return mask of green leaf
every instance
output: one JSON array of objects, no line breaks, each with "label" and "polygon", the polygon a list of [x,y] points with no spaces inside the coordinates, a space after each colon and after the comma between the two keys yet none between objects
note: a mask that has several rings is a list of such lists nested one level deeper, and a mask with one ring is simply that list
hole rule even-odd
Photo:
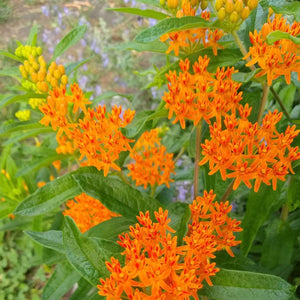
[{"label": "green leaf", "polygon": [[66,65],[65,70],[66,75],[68,75],[68,76],[73,72],[77,70],[77,69],[95,57],[93,56],[91,56],[87,58],[79,61],[70,63]]},{"label": "green leaf", "polygon": [[120,45],[114,47],[114,49],[121,51],[134,50],[140,52],[147,52],[145,51],[153,52],[164,53],[167,51],[168,47],[166,44],[159,41],[155,41],[148,43],[139,43],[134,41],[130,41],[130,42],[120,44]]},{"label": "green leaf", "polygon": [[99,295],[92,285],[83,278],[81,278],[78,283],[78,287],[68,300],[77,300],[84,299],[89,300],[91,295],[95,293],[99,296],[96,298],[100,299],[103,297]]},{"label": "green leaf", "polygon": [[136,42],[145,43],[152,42],[160,38],[164,34],[171,32],[195,28],[212,28],[214,24],[199,17],[186,16],[181,18],[175,18],[177,17],[165,19],[161,21],[154,26],[146,29],[137,35],[135,39]]},{"label": "green leaf", "polygon": [[39,134],[50,133],[54,133],[52,128],[50,127],[43,127],[45,128],[34,129],[23,132],[17,132],[14,134],[2,144],[5,146],[13,144],[21,140],[31,137],[35,137],[39,135]]},{"label": "green leaf", "polygon": [[55,300],[59,299],[70,290],[75,283],[79,280],[81,276],[80,275],[69,263],[65,262],[64,262],[57,265],[50,279],[48,280],[46,285],[43,290],[42,296],[41,300]]},{"label": "green leaf", "polygon": [[118,245],[115,243],[107,241],[106,246],[108,248],[100,247],[98,241],[94,238],[90,238],[83,235],[76,226],[74,222],[70,217],[66,217],[63,232],[63,239],[66,251],[66,255],[69,261],[74,268],[88,281],[93,285],[99,284],[100,277],[105,277],[109,275],[108,271],[105,264],[106,261],[110,261],[110,257],[115,255],[109,250],[110,246]]},{"label": "green leaf", "polygon": [[290,174],[288,181],[289,179],[287,194],[287,203],[289,207],[289,210],[292,211],[296,210],[296,208],[300,207],[300,199],[298,195],[300,190],[300,178],[295,176],[291,176]]},{"label": "green leaf", "polygon": [[243,229],[242,234],[242,238],[241,249],[243,254],[247,255],[251,248],[252,244],[259,229],[267,219],[272,212],[279,208],[283,201],[280,197],[280,191],[283,183],[277,183],[277,190],[273,192],[272,186],[268,186],[264,184],[260,186],[259,192],[255,193],[253,189],[250,192],[247,203],[245,216],[242,222],[241,226]]},{"label": "green leaf", "polygon": [[44,186],[40,188],[23,200],[18,206],[14,212],[14,214],[33,216],[42,214],[48,212],[53,209],[57,207],[65,201],[73,198],[81,193],[81,190],[77,183],[72,176],[72,173],[70,173],[54,180],[48,183]]},{"label": "green leaf", "polygon": [[18,67],[8,67],[10,68],[5,68],[1,70],[0,71],[0,76],[7,76],[12,77],[18,80],[21,80],[20,72]]},{"label": "green leaf", "polygon": [[284,1],[271,1],[270,6],[274,11],[275,13],[280,14],[289,15],[293,15],[298,22],[300,19],[300,3],[297,1],[290,2]]},{"label": "green leaf", "polygon": [[26,166],[22,168],[16,173],[16,177],[20,177],[25,175],[33,171],[39,170],[39,169],[43,167],[48,166],[54,162],[55,161],[64,159],[66,156],[63,154],[54,154],[54,155],[37,159],[33,161],[29,164],[25,165]]},{"label": "green leaf", "polygon": [[120,8],[110,8],[106,10],[109,10],[114,11],[131,14],[137,15],[143,17],[147,17],[152,18],[158,20],[162,20],[168,17],[170,15],[167,15],[161,12],[153,10],[148,9],[144,10],[136,8],[130,7],[122,7]]},{"label": "green leaf", "polygon": [[106,100],[116,96],[123,97],[127,99],[127,100],[131,102],[133,100],[133,96],[129,94],[122,94],[115,92],[114,92],[108,91],[110,92],[106,92],[97,97],[93,99],[91,106],[94,107],[98,105],[100,101]]},{"label": "green leaf", "polygon": [[27,45],[35,46],[36,44],[38,31],[38,26],[35,24],[34,24],[31,29],[29,35],[27,42]]},{"label": "green leaf", "polygon": [[161,6],[158,0],[136,0],[136,2],[144,3],[145,4],[150,5],[161,8]]},{"label": "green leaf", "polygon": [[36,242],[41,245],[47,248],[63,253],[65,252],[63,244],[63,236],[62,231],[52,230],[47,231],[43,232],[25,231],[26,236],[27,235]]},{"label": "green leaf", "polygon": [[42,94],[28,93],[21,95],[11,95],[6,97],[0,101],[0,109],[1,109],[6,106],[12,103],[19,102],[28,102],[28,99],[33,98],[44,98],[46,97]]},{"label": "green leaf", "polygon": [[207,286],[203,289],[199,289],[199,294],[206,295],[211,298],[221,300],[263,300],[288,300],[293,296],[295,289],[294,287],[284,280],[278,277],[272,275],[232,270],[221,269],[214,277],[212,277],[213,286]]},{"label": "green leaf", "polygon": [[0,219],[5,217],[12,213],[17,205],[12,203],[11,202],[6,200],[7,201],[1,201],[0,199]]},{"label": "green leaf", "polygon": [[260,70],[256,69],[250,72],[245,73],[241,72],[235,73],[232,75],[232,79],[235,81],[243,83],[249,82],[259,71]]},{"label": "green leaf", "polygon": [[53,56],[52,61],[56,58],[62,54],[72,46],[74,45],[82,38],[86,31],[87,27],[86,25],[81,25],[83,26],[78,26],[72,29],[55,47]]},{"label": "green leaf", "polygon": [[[295,94],[297,89],[296,86],[292,85],[288,85],[280,89],[278,95],[280,98],[286,110],[289,112],[292,110]],[[276,105],[279,110],[281,110],[280,106],[277,101]]]},{"label": "green leaf", "polygon": [[300,45],[300,38],[295,37],[286,32],[282,32],[282,31],[277,30],[268,34],[267,38],[266,36],[267,43],[271,45],[277,41],[282,39],[286,39],[290,40],[295,43],[295,44]]},{"label": "green leaf", "polygon": [[8,136],[12,133],[14,132],[26,130],[37,129],[45,128],[45,126],[41,124],[35,122],[29,121],[23,121],[19,122],[15,122],[6,124],[4,124],[1,126],[0,127],[0,137],[3,137]]},{"label": "green leaf", "polygon": [[127,218],[135,221],[140,212],[144,212],[148,210],[153,214],[160,207],[160,203],[156,200],[123,182],[116,178],[108,177],[104,177],[103,172],[93,167],[89,168],[81,168],[81,173],[74,173],[73,177],[80,186],[84,193],[99,200],[105,206],[112,211],[118,213]]},{"label": "green leaf", "polygon": [[[292,266],[292,257],[294,253],[294,242],[296,241],[296,237],[295,232],[292,231],[289,224],[281,220],[275,219],[268,226],[266,230],[266,236],[263,243],[261,259],[261,265],[277,273],[276,275],[280,275],[283,276],[282,271],[287,269]],[[291,270],[291,268],[285,276],[287,278]]]},{"label": "green leaf", "polygon": [[0,50],[0,55],[2,55],[6,57],[10,58],[16,61],[23,63],[24,61],[20,58],[9,52],[2,50]]},{"label": "green leaf", "polygon": [[92,227],[92,228],[87,231],[87,235],[90,237],[96,237],[105,239],[110,240],[117,240],[119,235],[123,233],[128,231],[130,226],[134,224],[133,220],[124,218],[125,217],[114,217],[97,225]]}]

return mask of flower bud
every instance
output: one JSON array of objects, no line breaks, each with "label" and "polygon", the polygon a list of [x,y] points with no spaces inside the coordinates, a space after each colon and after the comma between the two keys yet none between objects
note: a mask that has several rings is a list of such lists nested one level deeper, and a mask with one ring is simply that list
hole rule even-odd
[{"label": "flower bud", "polygon": [[36,50],[38,56],[40,56],[42,53],[42,48],[41,47],[37,47]]},{"label": "flower bud", "polygon": [[48,91],[48,84],[44,81],[43,80],[40,84],[40,91],[47,93]]},{"label": "flower bud", "polygon": [[67,85],[68,81],[68,77],[65,75],[64,74],[61,78],[61,82],[64,86]]},{"label": "flower bud", "polygon": [[237,0],[234,6],[234,10],[239,13],[243,10],[243,1],[241,0]]},{"label": "flower bud", "polygon": [[57,69],[56,69],[53,74],[53,75],[58,81],[60,79],[61,75],[60,71]]},{"label": "flower bud", "polygon": [[225,9],[223,6],[218,12],[218,18],[221,22],[222,21],[224,20],[226,15]]},{"label": "flower bud", "polygon": [[265,23],[262,27],[261,31],[263,39],[266,39],[267,35],[272,31],[271,26],[267,23]]},{"label": "flower bud", "polygon": [[160,0],[160,5],[163,6],[165,5],[166,1],[164,0]]},{"label": "flower bud", "polygon": [[206,9],[208,5],[208,1],[204,0],[201,2],[201,9],[204,10]]},{"label": "flower bud", "polygon": [[200,1],[198,0],[191,0],[190,2],[193,7],[197,6],[198,5]]},{"label": "flower bud", "polygon": [[233,11],[230,16],[229,18],[232,24],[233,23],[237,23],[239,19],[239,16],[237,12],[235,11]]},{"label": "flower bud", "polygon": [[46,72],[42,70],[41,70],[37,73],[38,76],[38,80],[41,81],[45,80]]},{"label": "flower bud", "polygon": [[65,69],[63,65],[58,65],[58,67],[57,67],[60,72],[62,75],[65,74]]},{"label": "flower bud", "polygon": [[225,9],[226,13],[231,14],[234,8],[234,5],[232,0],[226,0]]},{"label": "flower bud", "polygon": [[248,6],[244,7],[243,11],[242,9],[241,17],[243,20],[247,19],[250,14],[250,10]]},{"label": "flower bud", "polygon": [[33,82],[35,83],[39,80],[38,79],[37,73],[33,72],[30,74]]},{"label": "flower bud", "polygon": [[167,0],[167,6],[172,9],[176,9],[178,6],[178,0]]},{"label": "flower bud", "polygon": [[218,11],[223,7],[224,3],[224,1],[222,0],[216,0],[215,5],[215,9]]},{"label": "flower bud", "polygon": [[252,10],[256,8],[258,4],[258,0],[248,0],[247,6],[248,6],[250,10]]},{"label": "flower bud", "polygon": [[53,77],[52,78],[50,83],[53,88],[58,87],[58,80]]}]

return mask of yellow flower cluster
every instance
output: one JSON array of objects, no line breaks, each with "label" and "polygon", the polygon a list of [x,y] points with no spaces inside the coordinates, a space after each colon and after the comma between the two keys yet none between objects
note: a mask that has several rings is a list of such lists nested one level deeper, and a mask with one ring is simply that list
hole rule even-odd
[{"label": "yellow flower cluster", "polygon": [[29,56],[35,56],[33,57],[40,56],[42,53],[42,48],[40,47],[36,47],[27,45],[25,46],[21,45],[15,50],[15,54],[17,57],[26,58],[27,58],[28,60]]},{"label": "yellow flower cluster", "polygon": [[15,115],[20,121],[25,121],[29,120],[31,115],[31,111],[27,109],[25,110],[21,110],[16,112]]},{"label": "yellow flower cluster", "polygon": [[[215,5],[215,9],[216,9],[219,20],[223,22],[233,29],[238,26],[250,15],[251,11],[255,9],[256,8],[258,4],[258,0],[216,0]],[[232,26],[235,25],[237,26]]]}]

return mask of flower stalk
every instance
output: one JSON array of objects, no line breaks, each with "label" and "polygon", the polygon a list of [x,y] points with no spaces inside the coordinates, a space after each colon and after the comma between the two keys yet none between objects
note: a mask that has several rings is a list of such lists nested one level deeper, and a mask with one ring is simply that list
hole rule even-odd
[{"label": "flower stalk", "polygon": [[200,121],[196,128],[196,137],[195,154],[195,158],[194,177],[194,198],[195,200],[198,194],[199,180],[199,163],[200,159],[201,141],[202,123],[202,121]]}]

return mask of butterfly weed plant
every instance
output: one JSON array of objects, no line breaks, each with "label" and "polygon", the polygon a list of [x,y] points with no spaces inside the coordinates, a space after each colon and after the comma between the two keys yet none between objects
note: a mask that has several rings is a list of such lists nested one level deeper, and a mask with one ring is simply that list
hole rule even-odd
[{"label": "butterfly weed plant", "polygon": [[[164,91],[161,101],[153,110],[138,111],[132,102],[128,107],[103,105],[92,99],[70,75],[81,65],[75,62],[65,65],[58,63],[56,59],[82,38],[86,30],[85,24],[74,27],[55,47],[52,58],[46,60],[37,38],[37,28],[33,27],[26,44],[18,43],[14,53],[1,51],[0,55],[19,63],[5,72],[16,80],[18,94],[2,95],[0,107],[22,102],[22,109],[16,112],[14,120],[7,120],[0,127],[2,142],[0,185],[0,217],[10,219],[5,226],[23,226],[26,235],[40,245],[36,250],[39,263],[56,266],[43,291],[42,299],[59,299],[69,291],[70,299],[204,299],[230,300],[237,299],[295,299],[299,272],[300,204],[297,193],[299,189],[299,101],[300,43],[299,2],[280,2],[249,0],[218,0],[214,1],[184,0],[141,1],[148,9],[123,6],[112,10],[158,20],[137,34],[134,41],[121,45],[122,50],[157,52],[166,59],[166,65],[155,69],[154,81],[145,84]],[[174,187],[182,180],[193,184],[192,198],[178,201]],[[178,163],[184,156],[194,163],[191,168],[183,172]],[[28,223],[32,224],[33,231],[26,230]]]}]

